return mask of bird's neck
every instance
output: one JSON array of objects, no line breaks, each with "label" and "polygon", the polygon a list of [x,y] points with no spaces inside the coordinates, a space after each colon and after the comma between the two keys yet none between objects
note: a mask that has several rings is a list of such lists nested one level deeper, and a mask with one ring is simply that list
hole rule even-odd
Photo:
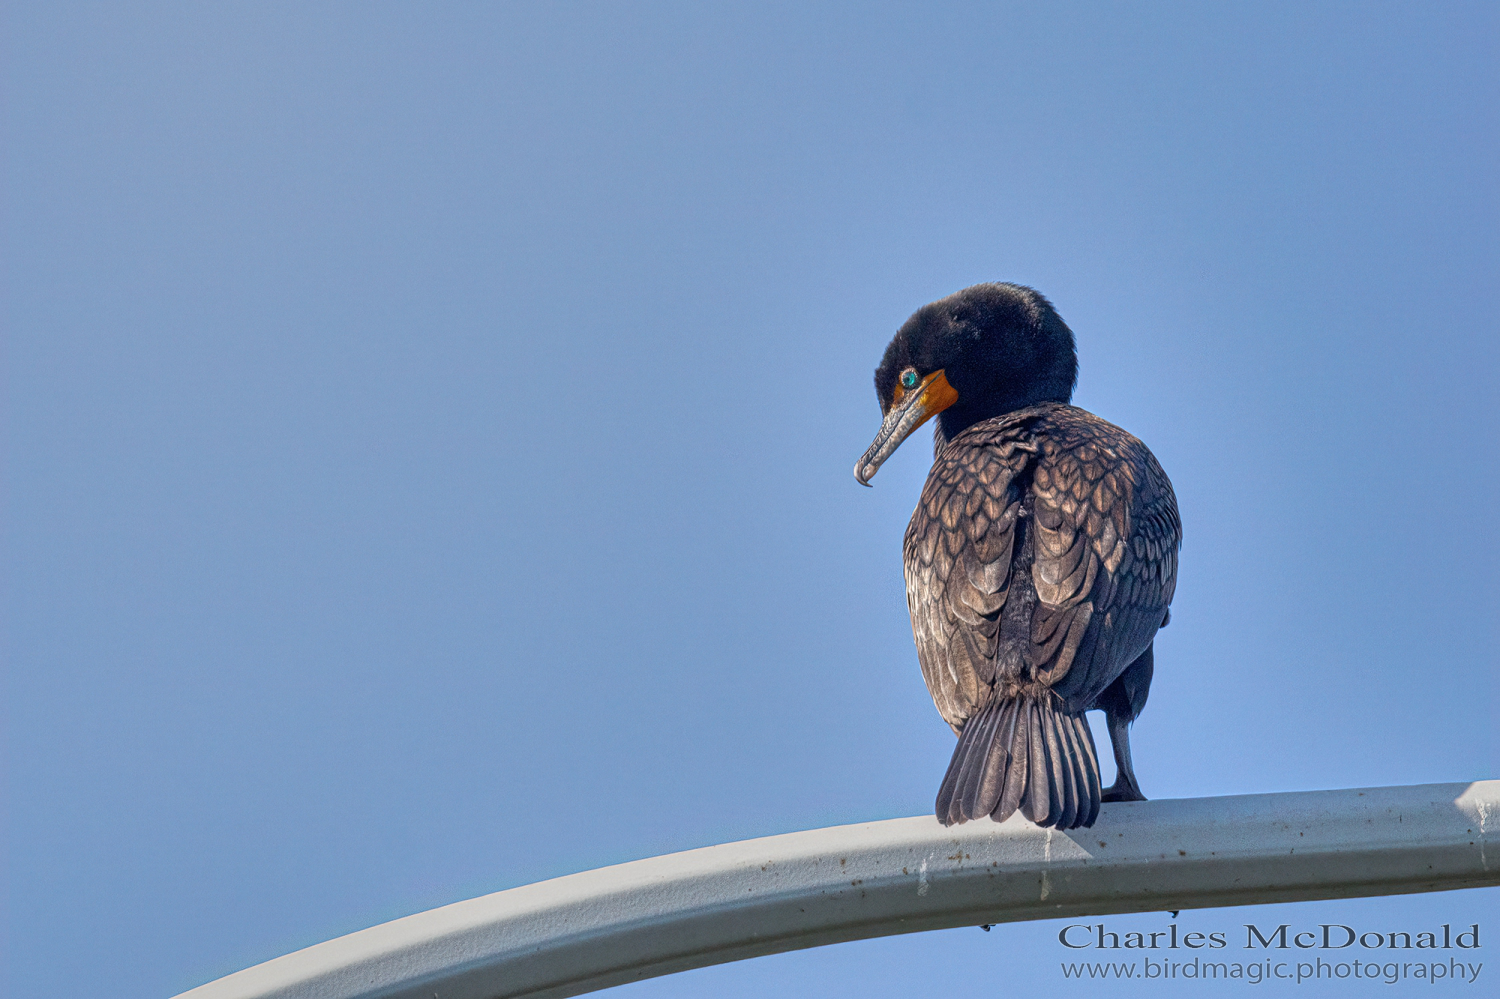
[{"label": "bird's neck", "polygon": [[981,422],[1003,416],[1046,403],[1067,404],[1069,399],[1027,399],[979,407],[963,407],[960,403],[941,412],[934,421],[934,452],[935,456],[950,441],[969,428]]}]

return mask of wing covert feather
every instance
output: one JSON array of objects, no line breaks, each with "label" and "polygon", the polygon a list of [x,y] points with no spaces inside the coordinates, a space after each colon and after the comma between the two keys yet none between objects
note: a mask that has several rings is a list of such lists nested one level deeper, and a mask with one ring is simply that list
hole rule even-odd
[{"label": "wing covert feather", "polygon": [[1163,619],[1173,593],[1181,528],[1171,484],[1146,445],[1116,426],[1074,407],[1059,407],[1037,422],[1038,458],[1032,484],[1036,526],[1036,561],[1032,573],[1039,601],[1032,618],[1032,665],[1036,676],[1064,698],[1072,710],[1083,710],[1147,647]]},{"label": "wing covert feather", "polygon": [[908,601],[919,659],[927,686],[941,715],[956,731],[984,704],[994,677],[1001,614],[1010,591],[1017,522],[1022,508],[1021,478],[1033,454],[1019,426],[980,447],[947,448],[937,457],[907,531],[904,548]]},{"label": "wing covert feather", "polygon": [[[974,425],[939,450],[906,533],[904,555],[909,610],[924,679],[942,717],[957,731],[989,701],[1000,658],[1023,658],[1017,680],[1046,686],[1062,697],[1069,711],[1083,711],[1147,646],[1163,620],[1174,591],[1181,527],[1170,483],[1146,445],[1119,428],[1074,406],[1046,404]],[[1025,587],[1020,613],[1030,606],[1029,636],[1024,618],[1003,638],[1005,609],[1017,586]],[[1021,656],[1002,652],[1002,642],[1020,641]],[[1027,557],[1017,546],[1029,530]]]}]

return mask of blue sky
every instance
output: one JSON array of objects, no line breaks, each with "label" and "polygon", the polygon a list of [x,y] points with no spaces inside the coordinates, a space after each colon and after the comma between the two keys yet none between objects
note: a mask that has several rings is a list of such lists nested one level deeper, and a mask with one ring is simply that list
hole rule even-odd
[{"label": "blue sky", "polygon": [[[6,29],[9,649],[7,716],[8,965],[13,995],[162,997],[298,947],[431,906],[587,868],[726,840],[928,811],[953,743],[919,678],[905,607],[899,541],[930,459],[923,433],[862,490],[849,472],[880,422],[870,376],[891,333],[919,305],[982,279],[1027,282],[1049,295],[1079,338],[1078,402],[1145,439],[1174,480],[1186,533],[1172,624],[1158,640],[1156,684],[1133,741],[1145,793],[1162,798],[1496,777],[1497,428],[1496,19],[1493,4],[110,4],[12,4]],[[1060,985],[1055,923],[867,941],[630,985],[622,996],[893,996]],[[1202,930],[1266,921],[1466,925],[1495,915],[1500,893],[1484,892],[1183,914]]]}]

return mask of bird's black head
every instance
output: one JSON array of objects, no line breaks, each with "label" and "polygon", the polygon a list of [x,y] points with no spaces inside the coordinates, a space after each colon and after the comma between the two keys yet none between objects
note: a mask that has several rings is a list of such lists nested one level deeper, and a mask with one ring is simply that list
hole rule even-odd
[{"label": "bird's black head", "polygon": [[935,431],[939,444],[979,421],[1046,401],[1068,402],[1076,381],[1077,363],[1073,334],[1045,297],[1031,288],[1006,283],[978,284],[918,309],[893,337],[875,374],[875,386],[885,421],[873,444],[857,465],[854,476],[864,485],[909,434],[934,414],[940,417]]}]

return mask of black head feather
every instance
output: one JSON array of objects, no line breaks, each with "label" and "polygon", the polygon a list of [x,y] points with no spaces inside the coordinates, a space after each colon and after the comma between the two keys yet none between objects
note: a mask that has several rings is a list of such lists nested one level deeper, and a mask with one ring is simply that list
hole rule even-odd
[{"label": "black head feather", "polygon": [[1077,362],[1074,335],[1045,297],[1031,288],[1008,283],[986,283],[973,286],[920,308],[905,322],[888,346],[875,376],[875,386],[883,412],[891,406],[898,377],[906,368],[914,368],[920,377],[942,368],[959,401],[938,415],[935,431],[940,444],[977,422],[1045,401],[1069,402],[1077,379]]}]

